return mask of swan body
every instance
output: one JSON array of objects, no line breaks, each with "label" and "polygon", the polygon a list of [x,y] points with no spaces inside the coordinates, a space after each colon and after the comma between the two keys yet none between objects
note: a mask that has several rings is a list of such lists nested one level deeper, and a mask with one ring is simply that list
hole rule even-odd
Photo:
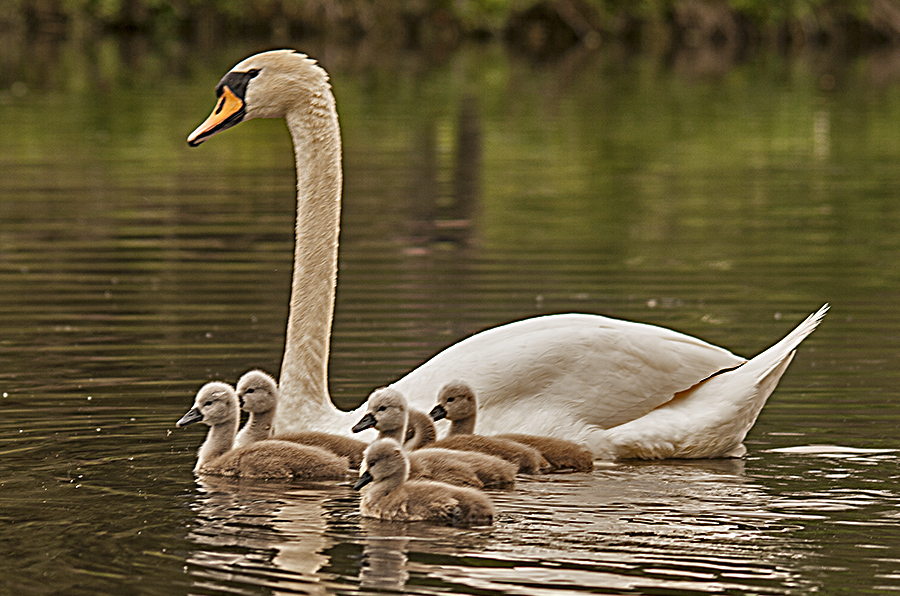
[{"label": "swan body", "polygon": [[272,421],[277,410],[279,395],[277,384],[273,377],[261,370],[251,370],[241,376],[236,387],[236,392],[242,408],[250,414],[248,420],[235,438],[234,447],[238,448],[250,445],[258,441],[274,439],[319,447],[348,459],[351,468],[358,468],[362,460],[364,450],[369,443],[344,435],[312,431],[300,432],[271,436]]},{"label": "swan body", "polygon": [[349,473],[347,459],[316,447],[275,440],[263,440],[235,449],[233,444],[239,421],[239,407],[236,392],[231,386],[220,382],[210,382],[201,387],[196,396],[194,405],[176,424],[177,428],[201,421],[211,427],[199,451],[194,473],[249,478],[287,478],[312,480],[345,478]]},{"label": "swan body", "polygon": [[[416,479],[426,479],[477,488],[508,488],[513,486],[519,465],[511,463],[505,458],[473,449],[455,449],[427,447],[411,451],[404,446],[409,462],[409,477]],[[367,402],[368,411],[352,429],[355,433],[372,427],[379,432],[378,439],[389,439],[397,441],[407,436],[407,428],[410,412],[404,396],[392,388],[382,388],[373,392]]]},{"label": "swan body", "polygon": [[360,489],[370,484],[363,493],[360,503],[360,512],[362,516],[398,521],[434,521],[456,526],[491,524],[495,515],[495,509],[489,498],[477,490],[426,480],[408,480],[409,462],[399,443],[392,439],[378,439],[367,448],[360,476],[353,488]]},{"label": "swan body", "polygon": [[[760,368],[773,370],[766,383],[758,384],[755,375],[736,374],[747,360],[722,348],[665,328],[588,314],[561,314],[530,318],[483,331],[449,347],[392,385],[417,409],[426,410],[441,386],[454,379],[464,379],[481,397],[480,434],[513,432],[566,438],[587,445],[597,457],[675,457],[721,457],[734,453],[756,416],[782,374],[792,350],[766,356]],[[335,103],[326,72],[308,57],[294,50],[276,50],[249,57],[226,74],[216,87],[217,103],[214,112],[187,139],[192,147],[237,123],[254,118],[285,118],[293,141],[297,172],[297,207],[295,252],[287,333],[279,384],[283,398],[273,423],[278,434],[313,429],[345,435],[366,409],[364,405],[350,413],[338,410],[329,399],[327,369],[336,280],[342,175],[340,134]],[[696,400],[704,404],[689,437],[665,419],[670,411],[678,418],[692,409],[684,402]],[[825,313],[827,305],[801,325],[809,334]],[[720,424],[731,412],[741,418]],[[706,412],[707,408],[723,412],[719,415]]]}]

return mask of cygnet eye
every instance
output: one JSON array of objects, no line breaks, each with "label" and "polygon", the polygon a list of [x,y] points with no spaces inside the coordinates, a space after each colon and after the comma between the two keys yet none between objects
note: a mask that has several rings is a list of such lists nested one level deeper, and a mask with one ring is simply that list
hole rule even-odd
[{"label": "cygnet eye", "polygon": [[255,391],[255,389],[251,387],[251,388],[246,389],[245,393],[254,393]]},{"label": "cygnet eye", "polygon": [[387,406],[381,406],[375,411],[377,412],[381,412],[386,410],[387,408]]},{"label": "cygnet eye", "polygon": [[454,401],[455,397],[452,396],[448,398],[447,401],[449,403]]},{"label": "cygnet eye", "polygon": [[205,408],[206,407],[211,406],[214,402],[211,400],[209,400],[204,403]]}]

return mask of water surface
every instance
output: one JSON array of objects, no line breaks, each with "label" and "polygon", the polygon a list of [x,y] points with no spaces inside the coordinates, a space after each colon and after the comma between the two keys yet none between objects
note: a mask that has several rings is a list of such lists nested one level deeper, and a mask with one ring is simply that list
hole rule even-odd
[{"label": "water surface", "polygon": [[611,50],[541,67],[519,61],[493,46],[469,48],[435,63],[411,54],[373,58],[331,48],[309,48],[333,74],[345,148],[345,192],[338,294],[330,376],[334,400],[348,408],[452,342],[485,327],[544,312],[593,312],[672,327],[749,356],[767,347],[827,300],[833,310],[802,348],[748,437],[745,460],[609,464],[589,474],[523,479],[512,492],[492,492],[501,515],[494,527],[465,530],[364,520],[357,514],[358,496],[346,485],[196,481],[190,471],[203,429],[173,427],[205,379],[234,380],[251,366],[278,371],[292,264],[294,173],[289,138],[281,122],[248,122],[193,150],[183,140],[212,108],[217,79],[256,46],[198,53],[103,41],[89,47],[43,47],[13,53],[0,86],[0,419],[0,591],[19,594],[260,594],[303,593],[632,594],[863,594],[900,590],[898,458],[892,453],[796,454],[769,450],[821,442],[858,448],[897,449],[900,262],[898,187],[900,87],[876,56],[847,63],[764,56],[715,76],[649,57],[623,57]]}]

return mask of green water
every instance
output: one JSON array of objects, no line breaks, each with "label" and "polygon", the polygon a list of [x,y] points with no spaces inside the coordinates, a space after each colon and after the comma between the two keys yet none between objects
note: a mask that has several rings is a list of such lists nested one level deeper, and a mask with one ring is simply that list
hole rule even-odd
[{"label": "green water", "polygon": [[900,264],[900,176],[900,81],[879,56],[847,62],[763,56],[714,75],[651,57],[624,56],[612,49],[540,67],[509,57],[499,45],[468,48],[441,60],[328,47],[306,47],[332,74],[343,129],[345,184],[339,278],[330,377],[334,400],[350,407],[445,346],[479,329],[535,314],[581,310],[668,326],[750,356],[765,348],[826,301],[833,310],[801,349],[749,436],[743,461],[637,463],[603,466],[592,474],[524,480],[512,493],[492,493],[501,515],[492,529],[471,531],[373,522],[357,516],[357,496],[348,486],[198,483],[190,472],[203,430],[173,428],[207,378],[233,381],[251,366],[277,371],[281,357],[292,254],[294,167],[288,134],[280,121],[250,121],[192,150],[184,138],[210,112],[215,83],[232,64],[264,47],[158,48],[108,38],[88,46],[5,45],[0,91],[0,590],[12,594],[317,594],[374,592],[501,594],[880,593],[900,588],[898,459],[891,453],[830,457],[773,453],[770,448],[819,443],[897,449]]}]

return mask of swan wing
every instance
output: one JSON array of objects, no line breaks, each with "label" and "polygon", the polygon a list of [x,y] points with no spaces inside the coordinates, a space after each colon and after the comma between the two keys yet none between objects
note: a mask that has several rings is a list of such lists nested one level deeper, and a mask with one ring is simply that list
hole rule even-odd
[{"label": "swan wing", "polygon": [[[638,418],[672,399],[675,393],[689,388],[718,371],[739,365],[746,360],[724,349],[690,336],[660,327],[587,314],[560,314],[529,318],[480,332],[444,350],[394,384],[409,400],[412,407],[427,410],[433,405],[440,387],[451,380],[460,379],[470,384],[479,396],[479,432],[488,433],[523,429],[508,418],[523,414],[533,417],[542,411],[556,418],[553,424],[560,425],[567,413],[574,420],[604,429],[616,426]],[[532,419],[524,428],[537,429],[542,425]]]}]

